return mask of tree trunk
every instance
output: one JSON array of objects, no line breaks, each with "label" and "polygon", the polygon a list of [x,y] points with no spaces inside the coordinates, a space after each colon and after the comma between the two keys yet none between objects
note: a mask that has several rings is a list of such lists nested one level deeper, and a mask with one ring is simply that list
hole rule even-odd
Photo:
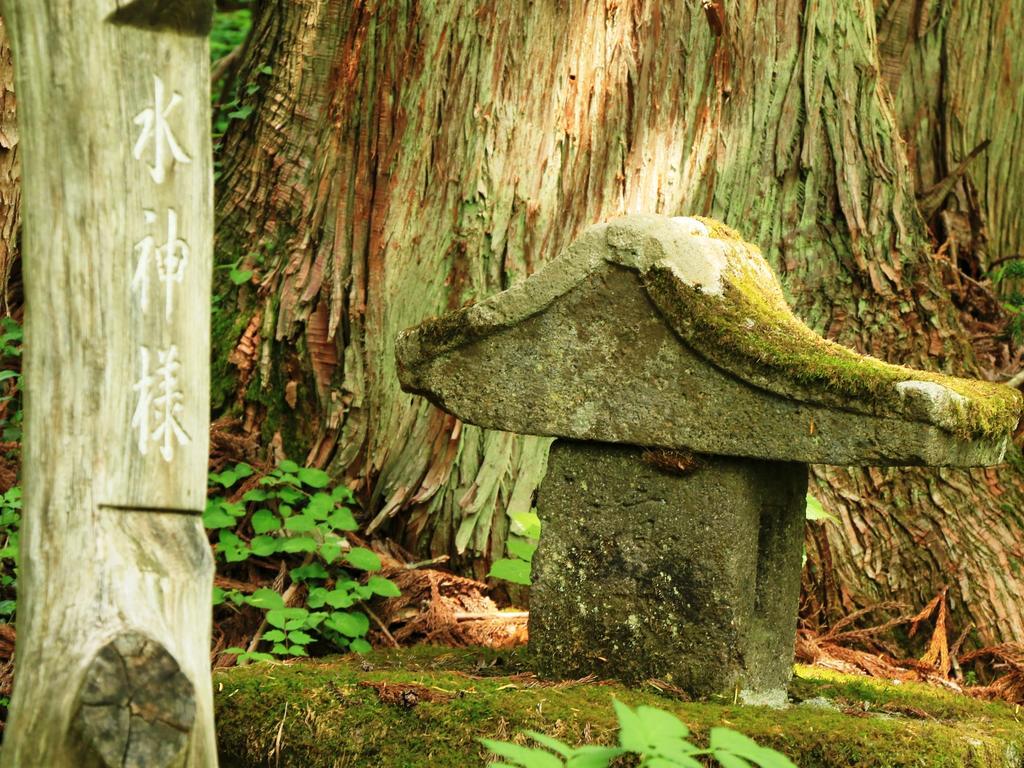
[{"label": "tree trunk", "polygon": [[5,766],[215,767],[209,648],[213,562],[201,520],[206,488],[210,274],[212,247],[212,204],[208,48],[202,21],[210,12],[202,0],[175,3],[171,17],[148,1],[122,5],[116,0],[7,0],[4,9],[15,53],[25,200],[25,362],[24,505],[18,580],[16,680],[1,761]]},{"label": "tree trunk", "polygon": [[[883,71],[896,105],[898,123],[906,140],[918,191],[933,229],[940,242],[949,239],[953,254],[972,277],[980,277],[995,261],[1021,254],[1024,237],[1024,190],[1018,182],[1024,169],[1024,60],[1017,41],[1024,30],[1024,5],[1010,0],[963,0],[954,3],[935,0],[878,0],[879,33]],[[973,159],[970,153],[982,149]]]},{"label": "tree trunk", "polygon": [[[465,427],[399,389],[393,360],[395,334],[409,325],[507,287],[552,257],[590,223],[626,212],[705,214],[720,218],[763,247],[804,320],[830,338],[890,360],[974,376],[977,362],[944,279],[950,267],[934,255],[882,68],[873,7],[868,0],[688,3],[494,0],[471,6],[460,2],[298,0],[263,4],[239,73],[251,116],[235,122],[223,141],[218,262],[256,269],[256,279],[238,290],[223,282],[215,400],[221,409],[242,408],[265,439],[349,479],[359,489],[373,522],[424,554],[483,556],[475,567],[502,553],[510,513],[528,507],[545,466],[547,441]],[[813,610],[835,613],[893,598],[920,605],[949,584],[958,625],[975,622],[979,641],[1024,640],[1018,542],[1024,539],[1024,488],[1017,470],[855,470],[821,467],[814,472],[815,492],[842,521],[841,527],[813,530],[808,586]],[[230,326],[236,307],[244,319]]]},{"label": "tree trunk", "polygon": [[20,172],[18,154],[19,140],[15,114],[14,69],[5,24],[0,17],[0,313],[10,314],[11,310],[20,304],[20,296],[11,296],[12,276],[20,271],[18,248],[20,225]]}]

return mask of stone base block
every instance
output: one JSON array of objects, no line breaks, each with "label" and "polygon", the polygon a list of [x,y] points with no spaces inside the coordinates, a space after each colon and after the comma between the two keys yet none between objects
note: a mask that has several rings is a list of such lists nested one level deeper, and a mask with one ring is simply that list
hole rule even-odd
[{"label": "stone base block", "polygon": [[783,691],[791,675],[800,583],[807,472],[805,464],[705,456],[688,472],[668,470],[643,457],[644,451],[636,447],[562,440],[554,443],[537,504],[543,526],[541,543],[534,559],[529,634],[538,673],[548,677],[573,678],[591,674],[635,684],[654,677],[678,686],[695,696],[753,696],[762,699]]}]

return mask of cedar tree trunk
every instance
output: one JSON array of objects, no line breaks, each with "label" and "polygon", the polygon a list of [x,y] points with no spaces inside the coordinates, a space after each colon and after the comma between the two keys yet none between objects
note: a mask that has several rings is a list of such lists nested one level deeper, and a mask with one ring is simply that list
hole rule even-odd
[{"label": "cedar tree trunk", "polygon": [[12,276],[16,269],[20,270],[18,251],[20,220],[20,174],[18,156],[18,133],[15,114],[14,71],[12,56],[3,19],[0,17],[0,314],[9,314],[13,308],[11,303],[21,297],[11,297],[9,292]]},{"label": "cedar tree trunk", "polygon": [[[653,0],[439,0],[267,0],[257,13],[238,81],[242,105],[221,145],[218,262],[256,272],[240,289],[221,279],[215,338],[215,408],[239,412],[278,452],[305,457],[358,487],[373,530],[386,530],[416,552],[484,562],[502,554],[511,512],[527,508],[543,472],[548,441],[467,427],[399,389],[393,356],[395,335],[405,327],[500,290],[530,274],[593,222],[630,212],[712,215],[763,246],[801,316],[822,334],[882,359],[971,376],[981,373],[958,306],[945,284],[957,273],[927,229],[941,210],[920,210],[921,185],[933,185],[980,135],[1004,144],[978,203],[1001,250],[1012,247],[1022,213],[997,199],[1021,135],[1002,101],[971,116],[971,130],[951,138],[946,122],[961,125],[948,104],[986,86],[973,71],[951,78],[946,62],[951,44],[974,67],[1016,71],[1024,58],[1010,42],[1021,29],[1019,10],[976,30],[965,1],[920,32],[887,6],[877,9],[888,36],[881,40],[870,0],[721,0],[660,3]],[[806,587],[812,613],[834,614],[892,598],[920,605],[949,585],[955,623],[977,625],[977,641],[1024,640],[1022,551],[1024,490],[1018,470],[860,470],[819,467],[811,488],[842,525],[812,529]],[[918,147],[911,164],[900,130],[913,134]],[[1009,87],[1020,99],[1020,76]]]}]

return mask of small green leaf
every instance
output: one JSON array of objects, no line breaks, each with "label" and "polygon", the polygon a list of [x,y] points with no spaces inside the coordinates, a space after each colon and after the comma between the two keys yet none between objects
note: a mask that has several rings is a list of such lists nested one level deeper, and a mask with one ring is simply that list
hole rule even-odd
[{"label": "small green leaf", "polygon": [[238,474],[232,470],[227,470],[222,473],[213,473],[209,474],[209,481],[217,483],[226,488],[231,487],[239,478]]},{"label": "small green leaf", "polygon": [[306,645],[315,642],[315,638],[307,633],[300,630],[296,630],[288,633],[288,642],[301,645]]},{"label": "small green leaf", "polygon": [[351,490],[347,487],[343,485],[338,485],[332,489],[331,494],[332,498],[336,501],[349,503],[354,501],[354,496]]},{"label": "small green leaf", "polygon": [[529,539],[536,540],[540,539],[541,529],[541,522],[535,510],[531,510],[528,512],[521,512],[510,514],[513,523],[512,528],[513,533]]},{"label": "small green leaf", "polygon": [[821,503],[813,496],[808,494],[806,498],[806,511],[805,516],[807,520],[816,521],[824,521],[833,523],[838,525],[842,523],[836,516],[826,511]]},{"label": "small green leaf", "polygon": [[300,622],[300,627],[308,615],[308,610],[301,608],[279,608],[266,612],[266,619],[269,624],[280,629],[288,629],[290,624],[296,621]]},{"label": "small green leaf", "polygon": [[371,571],[380,570],[382,566],[380,559],[375,553],[368,549],[361,547],[353,547],[345,556],[346,561],[355,568],[362,570]]},{"label": "small green leaf", "polygon": [[259,71],[261,74],[270,75],[273,73],[273,68],[268,65],[264,65],[259,68]]},{"label": "small green leaf", "polygon": [[352,651],[361,654],[365,654],[372,651],[372,647],[364,638],[356,638],[349,641],[349,646]]},{"label": "small green leaf", "polygon": [[304,514],[300,514],[288,518],[285,522],[284,529],[294,532],[309,532],[316,529],[316,521],[311,516]]},{"label": "small green leaf", "polygon": [[313,562],[306,565],[297,567],[291,570],[290,574],[293,581],[303,581],[311,579],[326,579],[329,575],[326,569],[321,564]]},{"label": "small green leaf", "polygon": [[366,600],[372,597],[374,593],[368,586],[362,585],[356,585],[352,590],[358,600]]},{"label": "small green leaf", "polygon": [[539,732],[527,730],[525,734],[538,743],[550,750],[557,753],[563,757],[569,757],[574,751],[569,745],[545,734]]},{"label": "small green leaf", "polygon": [[369,629],[369,620],[364,613],[338,611],[329,615],[324,623],[325,626],[351,638],[363,637]]},{"label": "small green leaf", "polygon": [[306,485],[317,489],[326,487],[330,482],[330,477],[326,472],[320,469],[312,468],[300,468],[296,472],[300,481]]},{"label": "small green leaf", "polygon": [[260,488],[255,488],[248,491],[243,495],[242,500],[248,502],[260,502],[274,497],[275,495],[271,492],[266,491]]},{"label": "small green leaf", "polygon": [[233,267],[229,273],[229,280],[235,285],[241,285],[248,282],[252,279],[253,274],[253,270],[240,270]]},{"label": "small green leaf", "polygon": [[506,545],[508,552],[514,557],[530,563],[537,548],[536,544],[521,538],[512,537],[507,540]]},{"label": "small green leaf", "polygon": [[284,473],[297,473],[301,467],[295,462],[287,459],[280,462],[277,469]]},{"label": "small green leaf", "polygon": [[318,492],[311,497],[306,507],[305,512],[319,521],[327,520],[329,516],[335,507],[335,502],[329,494],[322,492]]},{"label": "small green leaf", "polygon": [[563,768],[563,761],[549,752],[536,748],[526,747],[510,743],[485,739],[481,739],[482,743],[492,752],[500,756],[514,761],[520,765],[529,768]]},{"label": "small green leaf", "polygon": [[504,580],[523,585],[529,585],[532,583],[531,578],[531,564],[525,560],[517,559],[499,559],[493,563],[488,576],[495,578]]},{"label": "small green leaf", "polygon": [[[620,748],[588,745],[576,749],[566,763],[566,768],[607,768],[613,761],[625,752]],[[673,768],[692,768],[684,762]],[[693,768],[704,768],[699,763]],[[649,762],[643,765],[650,765]]]},{"label": "small green leaf", "polygon": [[260,608],[265,610],[280,609],[284,609],[284,602],[282,596],[274,590],[269,588],[260,588],[255,591],[246,599],[246,603],[254,607]]},{"label": "small green leaf", "polygon": [[271,536],[262,535],[258,535],[251,540],[250,547],[253,554],[260,557],[266,557],[274,553],[278,550],[278,546],[280,540]]},{"label": "small green leaf", "polygon": [[228,514],[218,505],[216,506],[208,506],[204,512],[202,518],[204,527],[211,530],[233,527],[236,523],[236,519],[232,516]]},{"label": "small green leaf", "polygon": [[317,550],[317,542],[313,539],[309,537],[292,537],[281,540],[278,546],[278,550],[285,553],[314,552]]},{"label": "small green leaf", "polygon": [[320,546],[320,556],[324,561],[325,563],[329,564],[335,561],[341,553],[341,546],[338,540],[337,539],[327,541]]},{"label": "small green leaf", "polygon": [[278,497],[283,501],[289,504],[296,504],[303,501],[306,497],[304,493],[294,488],[289,488],[285,487],[280,489],[278,492]]},{"label": "small green leaf", "polygon": [[274,629],[264,633],[262,639],[271,642],[280,642],[285,640],[286,636],[285,632],[279,629]]},{"label": "small green leaf", "polygon": [[352,513],[348,508],[342,507],[329,516],[326,521],[329,526],[335,530],[346,531],[357,531],[359,526]]},{"label": "small green leaf", "polygon": [[780,752],[758,745],[754,740],[743,734],[727,728],[712,728],[710,732],[709,745],[715,756],[725,768],[746,768],[752,763],[763,768],[796,768],[795,764]]},{"label": "small green leaf", "polygon": [[235,110],[227,114],[228,119],[234,119],[243,120],[249,117],[255,109],[250,105],[244,105]]},{"label": "small green leaf", "polygon": [[229,502],[221,500],[219,503],[221,509],[236,518],[244,517],[246,510],[244,503],[238,502]]},{"label": "small green leaf", "polygon": [[761,748],[753,739],[743,734],[728,728],[718,727],[710,729],[709,747],[714,750],[725,750],[739,754],[759,752]]},{"label": "small green leaf", "polygon": [[260,509],[253,514],[251,521],[254,532],[258,534],[262,534],[281,529],[281,522],[277,515],[267,509]]},{"label": "small green leaf", "polygon": [[650,742],[649,735],[643,722],[637,714],[629,707],[616,699],[613,699],[613,706],[619,721],[620,729],[619,734],[620,746],[625,750],[642,754],[649,750]]},{"label": "small green leaf", "polygon": [[399,597],[401,593],[400,589],[395,583],[388,579],[380,576],[371,576],[368,580],[367,585],[373,594],[384,597]]},{"label": "small green leaf", "polygon": [[220,529],[218,537],[218,550],[224,557],[227,562],[241,562],[248,558],[249,552],[237,535],[225,529]]},{"label": "small green leaf", "polygon": [[636,710],[637,714],[645,724],[649,731],[653,731],[661,737],[684,739],[690,735],[689,728],[674,715],[663,710],[647,706],[639,706]]},{"label": "small green leaf", "polygon": [[325,602],[332,607],[344,609],[350,607],[354,604],[355,600],[350,590],[343,588],[337,587],[326,595]]}]

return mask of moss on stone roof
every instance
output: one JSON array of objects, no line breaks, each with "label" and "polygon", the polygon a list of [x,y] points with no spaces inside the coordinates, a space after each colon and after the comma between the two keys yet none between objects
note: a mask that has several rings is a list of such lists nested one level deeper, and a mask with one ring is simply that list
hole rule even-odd
[{"label": "moss on stone roof", "polygon": [[825,339],[802,322],[789,307],[777,278],[755,244],[746,243],[738,233],[715,220],[656,216],[629,216],[588,228],[563,253],[530,278],[501,293],[400,334],[397,345],[400,377],[408,390],[430,395],[430,388],[418,379],[420,367],[457,348],[474,344],[543,312],[594,274],[614,265],[634,271],[667,323],[687,346],[714,366],[759,389],[798,402],[851,412],[933,425],[965,441],[988,440],[1003,448],[1017,423],[1023,402],[1019,391],[999,384],[960,378],[890,364]]},{"label": "moss on stone roof", "polygon": [[680,280],[665,263],[655,263],[645,276],[645,284],[653,299],[679,334],[708,360],[750,383],[780,395],[876,415],[913,416],[931,422],[963,438],[1009,436],[1019,420],[1022,403],[1021,392],[1003,385],[955,377],[893,365],[825,339],[806,325],[792,312],[772,271],[757,246],[746,242],[736,231],[713,219],[698,219],[707,227],[709,236],[728,245],[730,254],[722,274],[722,294],[714,295]]}]

